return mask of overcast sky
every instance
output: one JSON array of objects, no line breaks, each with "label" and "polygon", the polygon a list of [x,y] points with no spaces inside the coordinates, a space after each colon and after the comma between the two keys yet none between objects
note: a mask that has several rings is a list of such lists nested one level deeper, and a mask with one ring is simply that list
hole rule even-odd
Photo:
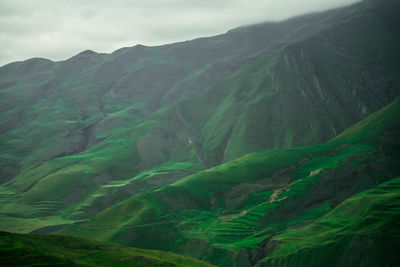
[{"label": "overcast sky", "polygon": [[357,2],[359,0],[0,0],[0,66],[10,62],[36,57],[42,57],[54,60],[64,60],[84,50],[89,49],[99,52],[111,52],[119,48],[138,44],[151,45],[157,45],[223,33],[230,29],[244,25],[267,21],[275,21],[310,12],[320,11]]}]

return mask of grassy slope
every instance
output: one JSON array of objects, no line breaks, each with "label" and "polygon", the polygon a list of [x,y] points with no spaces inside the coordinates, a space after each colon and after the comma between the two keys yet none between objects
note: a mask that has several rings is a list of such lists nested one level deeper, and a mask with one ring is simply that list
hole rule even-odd
[{"label": "grassy slope", "polygon": [[254,264],[272,251],[268,240],[292,228],[311,223],[326,214],[344,200],[355,194],[400,175],[398,134],[400,127],[398,119],[400,112],[400,98],[390,105],[374,114],[345,132],[333,141],[319,145],[292,149],[276,150],[252,153],[217,167],[197,173],[153,192],[140,194],[105,210],[89,221],[66,227],[59,233],[97,239],[109,240],[129,245],[173,251],[200,258],[221,266],[228,266],[232,264]]},{"label": "grassy slope", "polygon": [[171,253],[152,250],[147,250],[124,247],[113,244],[103,242],[89,241],[72,237],[58,236],[24,235],[0,232],[0,261],[2,265],[11,266],[116,266],[211,266],[210,264],[186,257]]},{"label": "grassy slope", "polygon": [[378,127],[376,131],[368,130],[371,136],[361,139],[350,137],[323,145],[255,153],[206,172],[201,173],[169,186],[177,180],[202,169],[262,148],[285,148],[327,140],[337,132],[382,106],[398,94],[399,54],[396,8],[363,9],[356,6],[349,9],[303,17],[280,24],[265,24],[237,29],[225,35],[154,48],[140,46],[119,50],[109,56],[86,52],[67,61],[55,63],[40,58],[5,66],[0,69],[0,146],[0,181],[10,181],[0,186],[0,227],[4,230],[26,233],[43,227],[68,224],[85,220],[98,213],[93,222],[77,224],[75,231],[83,236],[182,252],[227,265],[240,259],[254,262],[265,256],[260,242],[291,226],[305,223],[324,214],[344,199],[396,175],[396,130],[388,131],[379,139],[370,138],[384,131]]},{"label": "grassy slope", "polygon": [[[101,174],[116,160],[128,161],[122,157],[112,158],[106,155],[99,155],[93,156],[84,154],[79,156],[71,156],[56,160],[49,164],[41,165],[39,169],[34,171],[38,173],[35,177],[30,171],[13,182],[24,185],[46,173],[46,167],[53,168],[58,165],[62,166],[59,171],[51,172],[38,182],[36,187],[21,196],[20,192],[9,186],[3,185],[0,190],[1,200],[1,206],[0,223],[3,230],[21,233],[28,233],[37,229],[49,226],[68,224],[80,220],[97,212],[107,206],[115,204],[118,200],[129,197],[134,194],[153,189],[163,184],[170,183],[181,177],[202,169],[202,165],[198,163],[186,162],[168,162],[160,167],[144,171],[132,177],[124,179],[124,175],[120,179]],[[72,191],[72,196],[67,195]]]},{"label": "grassy slope", "polygon": [[[375,6],[370,9],[348,9],[348,13],[363,14],[355,18],[327,16],[326,20],[320,23],[323,30],[315,30],[319,33],[311,36],[305,34],[295,41],[287,41],[285,48],[275,53],[265,53],[233,74],[230,78],[222,81],[199,97],[182,102],[182,113],[186,120],[199,132],[203,139],[203,147],[207,153],[209,165],[216,165],[253,151],[301,146],[329,140],[370,113],[388,104],[379,105],[400,84],[398,78],[394,78],[390,87],[387,78],[400,72],[400,64],[392,59],[400,57],[394,41],[399,39],[388,27],[384,31],[378,30],[384,23],[384,17],[394,15],[385,13],[382,7],[376,10]],[[332,17],[341,23],[331,23]],[[197,112],[200,107],[205,107],[203,112]],[[374,80],[369,77],[383,77]]]},{"label": "grassy slope", "polygon": [[400,227],[399,223],[400,215],[400,178],[397,178],[360,193],[346,200],[327,214],[309,225],[296,228],[274,237],[271,242],[277,242],[277,249],[260,262],[259,266],[342,266],[345,261],[347,266],[393,266],[400,262],[398,251],[400,236]]},{"label": "grassy slope", "polygon": [[[236,29],[223,35],[152,48],[141,46],[122,49],[108,55],[86,51],[64,62],[52,62],[41,58],[10,64],[0,68],[0,184],[0,229],[25,233],[42,227],[65,224],[89,218],[107,207],[115,205],[135,194],[160,188],[198,171],[258,150],[288,148],[300,145],[320,143],[398,96],[399,50],[395,48],[398,38],[396,22],[381,20],[395,15],[379,14],[366,10],[363,4],[347,8],[298,18],[281,23],[268,23]],[[301,154],[312,153],[313,148]]]}]

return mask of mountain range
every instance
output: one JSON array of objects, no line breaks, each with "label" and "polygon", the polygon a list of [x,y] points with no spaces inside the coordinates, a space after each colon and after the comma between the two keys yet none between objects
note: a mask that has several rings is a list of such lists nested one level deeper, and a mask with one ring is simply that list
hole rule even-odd
[{"label": "mountain range", "polygon": [[[302,16],[281,22],[265,23],[237,28],[217,36],[153,47],[140,45],[120,49],[110,54],[101,54],[87,50],[67,60],[58,62],[37,58],[0,66],[0,226],[0,260],[14,264],[7,255],[13,246],[15,255],[32,255],[22,265],[43,262],[84,265],[114,264],[173,265],[208,264],[185,257],[193,257],[218,266],[392,266],[399,262],[400,218],[400,144],[398,139],[400,126],[400,0],[366,0],[350,6]],[[129,261],[121,263],[118,252]],[[46,254],[32,247],[43,247]]]}]

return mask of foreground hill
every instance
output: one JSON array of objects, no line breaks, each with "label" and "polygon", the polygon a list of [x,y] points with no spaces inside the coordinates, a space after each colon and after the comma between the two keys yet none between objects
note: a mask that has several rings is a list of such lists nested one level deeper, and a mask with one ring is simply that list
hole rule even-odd
[{"label": "foreground hill", "polygon": [[186,266],[197,266],[211,267],[211,265],[201,261],[170,253],[158,251],[129,248],[103,242],[89,241],[71,237],[57,236],[23,235],[0,232],[0,261],[3,266],[105,266]]},{"label": "foreground hill", "polygon": [[399,0],[368,0],[349,7],[304,16],[279,23],[267,23],[239,28],[218,36],[156,47],[137,46],[118,50],[110,54],[100,54],[90,51],[83,52],[65,61],[55,62],[43,59],[34,59],[9,64],[0,68],[0,223],[2,230],[25,233],[49,226],[68,224],[90,218],[105,209],[142,192],[150,192],[173,183],[186,176],[255,151],[303,146],[327,141],[356,122],[393,101],[400,93]]},{"label": "foreground hill", "polygon": [[[335,251],[339,260],[357,263],[367,250],[369,255],[363,262],[367,267],[384,257],[386,246],[378,247],[382,244],[398,244],[397,235],[387,235],[381,232],[395,222],[399,206],[397,181],[392,182],[352,198],[356,194],[400,176],[400,145],[398,137],[400,133],[400,98],[393,103],[363,120],[328,143],[305,147],[251,153],[235,160],[184,178],[170,185],[150,192],[138,194],[101,212],[89,221],[69,225],[58,232],[62,234],[80,236],[92,239],[107,240],[127,245],[171,251],[203,259],[219,266],[248,266],[265,262],[303,266],[305,259],[314,251],[326,251],[319,257],[314,257],[315,267],[327,262]],[[360,234],[370,236],[370,242],[359,246],[348,240],[361,240]],[[398,233],[399,228],[393,228],[390,233]],[[390,256],[387,261],[394,261]],[[352,253],[352,249],[360,251]]]}]

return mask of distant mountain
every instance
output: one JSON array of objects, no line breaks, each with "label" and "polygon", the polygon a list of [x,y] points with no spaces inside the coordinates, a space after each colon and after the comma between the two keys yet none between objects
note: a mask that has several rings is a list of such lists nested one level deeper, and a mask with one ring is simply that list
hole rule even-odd
[{"label": "distant mountain", "polygon": [[[237,28],[218,36],[154,47],[140,45],[120,49],[110,54],[100,54],[87,50],[65,61],[56,62],[38,58],[7,64],[0,69],[0,230],[19,233],[59,233],[181,253],[206,260],[219,266],[242,266],[267,263],[291,264],[303,260],[285,242],[292,239],[287,230],[318,222],[343,201],[362,191],[399,176],[398,107],[400,92],[400,0],[366,0],[355,5],[300,17],[277,23],[266,23]],[[297,232],[302,236],[307,229]]]}]

